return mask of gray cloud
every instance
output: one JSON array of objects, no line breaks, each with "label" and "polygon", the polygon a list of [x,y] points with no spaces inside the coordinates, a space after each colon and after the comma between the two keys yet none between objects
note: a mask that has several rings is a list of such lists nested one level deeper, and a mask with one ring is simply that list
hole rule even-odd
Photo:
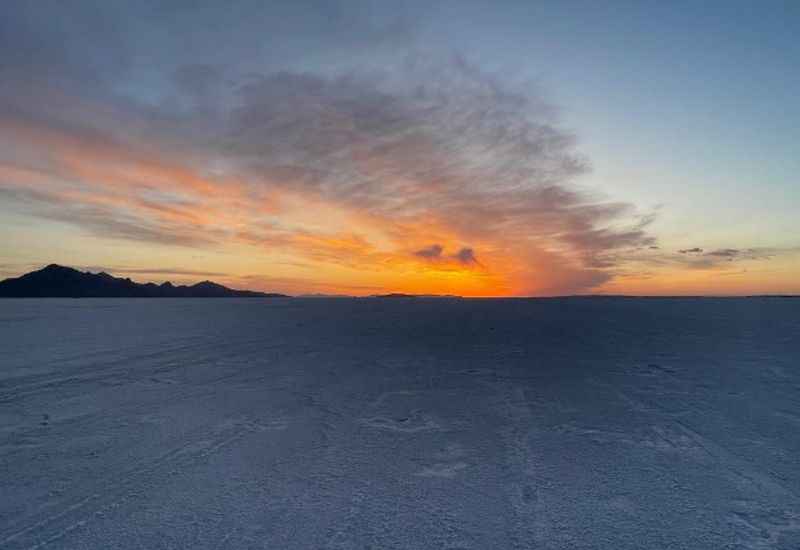
[{"label": "gray cloud", "polygon": [[730,261],[737,259],[748,259],[752,260],[757,259],[768,259],[777,253],[777,249],[763,248],[748,248],[744,249],[726,248],[718,249],[707,252],[703,255],[715,258],[726,259]]},{"label": "gray cloud", "polygon": [[789,252],[788,250],[780,251],[776,249],[762,248],[749,248],[745,249],[727,248],[704,252],[695,260],[689,264],[690,267],[702,269],[708,269],[717,267],[722,263],[749,260],[768,260],[779,254]]},{"label": "gray cloud", "polygon": [[[211,2],[143,2],[110,8],[94,3],[34,3],[9,1],[0,8],[0,68],[13,84],[0,93],[0,115],[11,121],[5,131],[12,136],[19,126],[34,128],[33,137],[51,130],[68,137],[77,149],[129,154],[132,167],[163,157],[208,180],[224,194],[228,179],[245,182],[244,200],[259,201],[268,192],[297,192],[383,221],[393,242],[426,242],[418,226],[433,221],[452,243],[471,244],[445,257],[465,265],[477,263],[476,252],[489,271],[498,256],[514,260],[516,277],[525,278],[524,269],[545,269],[553,274],[552,292],[576,292],[606,281],[629,252],[654,243],[647,230],[652,217],[638,215],[634,207],[583,191],[575,183],[590,167],[576,149],[574,136],[560,127],[553,108],[530,90],[520,91],[458,56],[443,57],[427,51],[404,57],[390,52],[412,44],[419,10],[376,10],[369,2],[239,3],[231,7]],[[156,185],[144,176],[127,190],[128,208],[115,202],[84,204],[74,195],[14,190],[12,194],[38,216],[74,224],[100,236],[201,247],[236,237],[254,244],[288,247],[295,242],[287,232],[254,215],[248,227],[227,232],[192,220],[158,215],[188,211],[190,207],[142,197]],[[18,168],[32,166],[50,179],[83,178],[83,174],[64,173],[64,164],[48,143],[38,151],[10,151],[2,158]],[[353,62],[343,67],[319,62],[345,48]],[[313,250],[314,259],[332,259],[342,252]],[[382,63],[362,62],[365,50]],[[6,192],[17,183],[5,180]]]},{"label": "gray cloud", "polygon": [[233,112],[233,124],[224,145],[243,171],[309,188],[333,200],[399,219],[429,214],[441,218],[466,239],[508,232],[529,242],[557,239],[572,247],[589,267],[607,267],[612,260],[608,252],[650,244],[653,240],[645,231],[653,216],[643,217],[626,227],[618,222],[634,213],[632,205],[602,201],[577,190],[571,181],[587,171],[586,162],[573,150],[574,138],[553,125],[552,114],[540,101],[505,89],[498,81],[460,60],[436,66],[412,58],[404,69],[402,79],[392,74],[374,76],[352,73],[333,79],[308,74],[282,73],[259,78],[241,87],[242,104]]},{"label": "gray cloud", "polygon": [[441,259],[443,251],[443,246],[436,244],[434,244],[427,247],[414,252],[415,255],[428,260]]},{"label": "gray cloud", "polygon": [[445,261],[454,261],[464,265],[478,264],[477,258],[473,249],[469,247],[463,247],[453,254],[445,254],[444,247],[438,244],[433,244],[422,249],[415,251],[414,255],[423,259],[434,262]]},{"label": "gray cloud", "polygon": [[478,263],[473,249],[466,247],[464,247],[454,254],[454,258],[463,264],[471,264]]},{"label": "gray cloud", "polygon": [[720,249],[705,253],[708,256],[713,256],[725,258],[733,258],[739,256],[741,251],[737,249],[725,248],[727,249]]},{"label": "gray cloud", "polygon": [[0,196],[17,204],[20,209],[42,218],[75,225],[93,234],[107,238],[127,240],[172,246],[198,247],[212,244],[220,235],[215,236],[192,231],[192,227],[181,224],[159,224],[145,218],[126,213],[111,207],[96,206],[74,201],[68,201],[57,195],[43,191],[4,189],[0,180]]},{"label": "gray cloud", "polygon": [[737,263],[749,261],[767,261],[776,257],[797,254],[799,249],[795,247],[777,248],[769,247],[751,248],[720,248],[707,251],[700,247],[694,247],[686,249],[681,249],[674,253],[666,253],[658,252],[658,249],[643,256],[639,256],[635,261],[644,264],[656,266],[678,266],[690,269],[704,270],[730,268]]},{"label": "gray cloud", "polygon": [[[551,109],[536,97],[509,90],[500,81],[458,58],[435,62],[410,57],[402,66],[380,73],[353,71],[334,77],[289,71],[242,77],[232,83],[222,73],[207,67],[187,67],[175,77],[188,102],[205,102],[205,110],[174,111],[170,103],[154,109],[113,104],[134,131],[119,137],[115,128],[68,126],[68,135],[90,148],[116,147],[127,152],[153,149],[171,157],[193,159],[193,170],[202,172],[213,165],[224,166],[224,176],[247,182],[254,197],[264,190],[301,191],[354,210],[413,226],[416,221],[435,219],[457,239],[469,242],[503,239],[505,253],[518,257],[548,255],[550,266],[557,261],[570,270],[610,270],[628,251],[652,244],[647,228],[653,216],[636,216],[633,205],[606,201],[579,190],[572,181],[587,171],[587,162],[574,150],[574,137],[558,128]],[[105,236],[191,245],[217,241],[225,235],[208,233],[208,229],[167,223],[153,224],[141,219],[127,219],[110,207],[68,205],[63,209],[49,209],[47,217],[72,222]],[[463,264],[476,263],[474,252],[467,248],[452,256]],[[575,273],[575,282],[602,280],[602,276],[580,277]],[[404,240],[410,236],[396,225],[395,239]],[[225,98],[213,91],[227,88],[234,92]],[[560,243],[562,252],[553,256],[553,243]],[[269,232],[252,240],[271,239]]]}]

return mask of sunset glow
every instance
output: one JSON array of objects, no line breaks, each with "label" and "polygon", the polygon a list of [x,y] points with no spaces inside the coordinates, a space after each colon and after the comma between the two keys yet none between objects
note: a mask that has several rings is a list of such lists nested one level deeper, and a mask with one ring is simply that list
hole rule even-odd
[{"label": "sunset glow", "polygon": [[[783,157],[787,171],[763,175],[742,171],[728,179],[714,146],[692,158],[671,155],[667,146],[655,157],[637,156],[638,174],[628,169],[643,142],[671,143],[670,128],[638,128],[625,117],[611,135],[599,121],[621,107],[613,81],[595,97],[567,78],[558,63],[520,37],[520,47],[537,53],[527,65],[508,52],[471,52],[464,41],[465,30],[447,27],[446,12],[434,18],[442,33],[412,32],[397,22],[417,16],[378,10],[367,18],[355,13],[331,21],[311,7],[283,8],[258,14],[259,25],[238,29],[218,52],[210,46],[220,38],[208,23],[224,16],[210,9],[190,14],[129,6],[130,13],[99,12],[74,18],[75,28],[50,37],[46,25],[60,17],[32,4],[6,24],[0,95],[0,275],[13,276],[53,262],[145,280],[187,282],[210,278],[236,287],[280,292],[364,295],[389,292],[475,296],[539,296],[573,294],[731,294],[800,293],[799,226],[779,205],[797,199],[796,158]],[[198,52],[157,56],[157,44],[171,39],[175,25],[195,30]],[[263,37],[292,31],[300,38],[280,59],[265,53]],[[705,173],[723,180],[728,199],[706,189]],[[700,98],[701,109],[727,120],[726,104],[713,105]],[[630,105],[632,113],[646,104],[648,93],[628,83],[639,95]],[[551,42],[588,52],[588,45],[553,36]],[[125,36],[98,30],[126,20]],[[654,108],[668,112],[676,104],[655,98]],[[618,62],[627,68],[636,62],[631,53]],[[153,36],[137,36],[138,20]],[[342,45],[340,31],[359,38]],[[491,22],[479,31],[496,37]],[[281,17],[293,23],[282,31]],[[645,40],[633,30],[630,40]]]}]

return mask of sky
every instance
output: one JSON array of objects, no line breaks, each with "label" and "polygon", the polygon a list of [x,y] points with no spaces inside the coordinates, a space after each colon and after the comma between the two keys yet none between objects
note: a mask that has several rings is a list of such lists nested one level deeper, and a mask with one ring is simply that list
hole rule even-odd
[{"label": "sky", "polygon": [[148,281],[194,282],[208,278],[234,287],[291,293],[367,295],[390,292],[476,296],[539,296],[579,294],[720,295],[800,293],[800,40],[799,2],[511,1],[382,2],[378,1],[36,1],[5,0],[0,7],[0,277],[12,277],[53,262]]}]

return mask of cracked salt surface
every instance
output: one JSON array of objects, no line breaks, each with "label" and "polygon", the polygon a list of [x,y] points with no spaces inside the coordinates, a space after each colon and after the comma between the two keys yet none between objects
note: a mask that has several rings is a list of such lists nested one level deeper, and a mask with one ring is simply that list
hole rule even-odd
[{"label": "cracked salt surface", "polygon": [[0,549],[152,548],[446,548],[453,549],[586,548],[799,549],[800,537],[800,299],[668,299],[629,300],[596,298],[540,300],[304,300],[2,300],[0,313]]}]

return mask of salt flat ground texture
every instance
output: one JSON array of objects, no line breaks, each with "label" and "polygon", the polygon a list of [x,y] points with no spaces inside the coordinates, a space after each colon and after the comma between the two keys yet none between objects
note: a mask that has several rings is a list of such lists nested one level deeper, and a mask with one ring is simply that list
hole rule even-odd
[{"label": "salt flat ground texture", "polygon": [[603,299],[532,300],[366,299],[180,300],[0,300],[0,548],[133,549],[354,548],[517,549],[727,549],[800,548],[800,299]]}]

